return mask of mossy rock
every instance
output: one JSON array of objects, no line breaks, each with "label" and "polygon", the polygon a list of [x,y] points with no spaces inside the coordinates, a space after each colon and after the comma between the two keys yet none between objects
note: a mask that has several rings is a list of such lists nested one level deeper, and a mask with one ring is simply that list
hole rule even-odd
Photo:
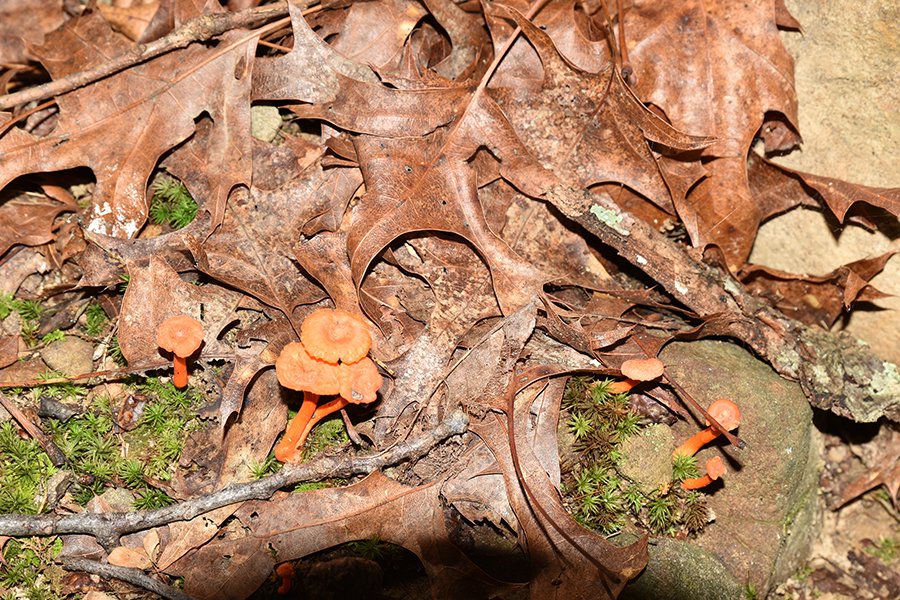
[{"label": "mossy rock", "polygon": [[[748,446],[741,451],[721,442],[697,453],[701,465],[709,458],[721,453],[729,470],[721,483],[710,489],[708,501],[715,518],[696,538],[688,540],[659,539],[651,544],[648,569],[626,588],[623,598],[686,600],[747,598],[747,594],[764,597],[773,586],[796,570],[805,560],[817,520],[818,445],[813,436],[811,407],[797,384],[785,380],[741,348],[725,341],[704,341],[670,344],[661,355],[669,374],[705,407],[721,396],[734,400],[742,409],[743,419],[738,433]],[[677,442],[683,441],[704,425],[701,415],[695,414],[696,422],[678,422],[673,428]]]},{"label": "mossy rock", "polygon": [[644,494],[649,494],[671,482],[672,476],[672,465],[671,452],[674,447],[674,438],[671,428],[663,424],[657,424],[646,428],[640,435],[631,436],[622,443],[621,451],[624,458],[619,468],[623,475],[634,482]]}]

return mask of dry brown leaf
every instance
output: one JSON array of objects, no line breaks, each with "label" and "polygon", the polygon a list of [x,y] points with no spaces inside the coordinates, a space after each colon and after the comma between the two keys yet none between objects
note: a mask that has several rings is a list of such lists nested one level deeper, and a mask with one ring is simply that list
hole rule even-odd
[{"label": "dry brown leaf", "polygon": [[361,64],[368,64],[380,71],[386,68],[388,71],[397,68],[407,37],[416,25],[427,13],[422,5],[411,0],[376,0],[369,2],[355,3],[351,5],[336,38],[330,45],[338,52],[349,59]]},{"label": "dry brown leaf", "polygon": [[[703,155],[715,158],[705,165],[710,177],[685,200],[675,197],[677,207],[695,246],[703,247],[711,243],[722,249],[732,270],[739,268],[749,254],[762,215],[749,191],[746,176],[746,158],[753,139],[763,126],[767,113],[781,113],[793,131],[797,129],[797,102],[794,90],[792,61],[777,32],[775,3],[735,5],[725,1],[703,2],[692,0],[675,4],[641,3],[625,13],[625,29],[630,43],[629,54],[635,73],[637,94],[643,100],[661,108],[675,127],[696,135],[716,136],[717,142],[704,150]],[[780,147],[769,147],[768,151],[785,150],[799,142],[799,136],[784,134]]]},{"label": "dry brown leaf", "polygon": [[[89,166],[97,179],[87,230],[122,237],[133,237],[145,223],[148,208],[145,196],[147,182],[161,154],[189,137],[195,130],[194,119],[207,111],[215,121],[218,136],[207,152],[222,159],[216,168],[227,173],[233,183],[250,181],[250,158],[249,105],[250,67],[254,61],[255,35],[244,32],[228,33],[216,47],[195,44],[125,70],[58,98],[60,118],[53,132],[41,138],[14,128],[0,138],[0,153],[4,154],[0,188],[21,174]],[[95,65],[129,49],[132,45],[114,32],[98,13],[91,13],[70,22],[34,51],[53,77],[61,77]],[[214,216],[222,216],[225,197],[209,197],[207,207]]]},{"label": "dry brown leaf", "polygon": [[29,246],[36,246],[50,242],[54,239],[53,227],[54,221],[59,214],[72,211],[72,208],[64,204],[35,198],[10,200],[0,206],[0,258],[13,246],[19,244]]},{"label": "dry brown leaf", "polygon": [[278,562],[296,559],[341,543],[373,537],[405,547],[420,558],[432,583],[434,594],[440,597],[476,597],[497,586],[460,552],[448,539],[438,485],[432,484],[411,488],[389,480],[378,471],[356,484],[346,487],[282,495],[270,501],[246,502],[235,514],[236,521],[220,536],[169,568],[168,572],[186,577],[186,592],[201,599],[212,598],[224,600],[245,598],[258,588]]},{"label": "dry brown leaf", "polygon": [[[302,222],[309,218],[309,212],[297,210],[295,197],[299,193],[311,200],[315,197],[310,192],[323,185],[328,176],[320,173],[319,177],[299,188],[292,185],[284,189],[270,192],[255,190],[248,192],[240,190],[231,196],[228,210],[220,227],[208,236],[202,231],[189,238],[188,244],[200,270],[210,276],[248,294],[281,312],[299,332],[299,321],[294,321],[294,309],[301,304],[312,304],[325,297],[321,290],[307,279],[293,262],[293,246]],[[308,211],[316,210],[316,204],[310,201],[304,204]]]},{"label": "dry brown leaf", "polygon": [[616,70],[611,68],[600,74],[583,73],[564,61],[548,35],[527,21],[518,12],[509,12],[541,56],[544,76],[539,94],[519,88],[499,88],[492,84],[489,90],[529,149],[544,164],[551,164],[556,174],[585,188],[598,183],[617,182],[634,189],[668,212],[674,213],[675,207],[665,176],[647,140],[668,148],[680,150],[698,150],[712,143],[712,138],[693,137],[674,129],[643,106],[623,81]]},{"label": "dry brown leaf", "polygon": [[113,565],[135,569],[145,569],[150,567],[152,563],[149,556],[144,548],[135,548],[119,546],[112,549],[107,558],[108,562]]},{"label": "dry brown leaf", "polygon": [[840,267],[828,274],[820,276],[798,275],[763,266],[749,265],[742,271],[741,280],[751,292],[766,298],[780,310],[801,322],[811,325],[815,324],[827,329],[833,325],[837,318],[858,301],[872,301],[886,296],[867,283],[883,270],[886,263],[897,251],[892,251],[878,256],[859,260]]},{"label": "dry brown leaf", "polygon": [[0,63],[11,64],[17,63],[24,64],[29,60],[27,49],[29,45],[38,46],[43,43],[45,35],[62,25],[67,17],[63,9],[63,0],[3,0],[0,4]]},{"label": "dry brown leaf", "polygon": [[114,30],[134,41],[140,39],[150,24],[160,7],[160,1],[134,4],[128,6],[121,6],[102,4],[98,4],[98,10],[109,23]]}]

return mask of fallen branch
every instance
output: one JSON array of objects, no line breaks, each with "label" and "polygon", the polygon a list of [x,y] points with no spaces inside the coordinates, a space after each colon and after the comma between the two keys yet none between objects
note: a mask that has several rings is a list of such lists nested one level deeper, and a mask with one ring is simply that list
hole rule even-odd
[{"label": "fallen branch", "polygon": [[645,223],[622,211],[610,200],[599,195],[588,195],[559,185],[547,193],[547,199],[563,212],[637,268],[643,271],[675,298],[703,318],[717,317],[726,325],[716,331],[716,335],[727,335],[745,343],[781,375],[799,382],[812,405],[859,422],[873,422],[883,416],[900,422],[900,374],[896,365],[882,360],[851,336],[806,326],[786,316],[747,291],[745,287],[722,270],[696,260],[686,251]]},{"label": "fallen branch", "polygon": [[[0,111],[34,101],[67,93],[168,52],[186,47],[192,43],[205,41],[231,30],[257,25],[278,18],[286,17],[288,11],[286,1],[233,13],[219,13],[205,14],[190,20],[173,32],[150,43],[137,45],[132,49],[93,68],[75,73],[47,83],[0,97]],[[269,26],[273,28],[288,24],[289,20],[285,18]]]},{"label": "fallen branch", "polygon": [[62,562],[63,569],[74,571],[80,571],[97,575],[108,579],[112,578],[120,580],[153,593],[168,600],[193,600],[192,596],[152,578],[141,570],[112,565],[86,559],[71,559]]},{"label": "fallen branch", "polygon": [[368,474],[378,469],[422,457],[438,444],[467,430],[469,417],[459,409],[448,415],[444,421],[426,435],[400,443],[382,453],[351,457],[336,456],[319,458],[307,464],[287,465],[279,472],[256,481],[232,485],[213,493],[159,509],[133,512],[83,513],[71,515],[0,515],[0,536],[25,536],[71,534],[87,534],[93,536],[106,547],[116,546],[121,536],[178,521],[186,521],[221,507],[250,500],[264,500],[270,498],[277,490],[303,482],[333,478],[344,478]]}]

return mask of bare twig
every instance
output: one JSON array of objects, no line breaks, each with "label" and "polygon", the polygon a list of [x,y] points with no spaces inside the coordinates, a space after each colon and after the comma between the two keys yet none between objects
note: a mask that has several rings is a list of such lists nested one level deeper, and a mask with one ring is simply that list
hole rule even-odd
[{"label": "bare twig", "polygon": [[[155,57],[174,50],[187,47],[191,43],[205,41],[231,30],[258,25],[273,19],[286,17],[288,10],[286,1],[233,13],[221,13],[205,14],[190,20],[178,29],[159,39],[147,44],[139,44],[132,49],[91,69],[74,73],[56,80],[0,97],[0,111],[38,100],[67,93]],[[273,25],[270,27],[280,26],[289,22],[286,18]],[[305,1],[304,5],[312,4]]]},{"label": "bare twig", "polygon": [[71,559],[61,562],[64,569],[74,571],[80,571],[97,575],[106,578],[114,578],[128,583],[153,593],[168,600],[193,600],[193,597],[177,589],[167,585],[149,576],[141,570],[112,565],[86,559]]},{"label": "bare twig", "polygon": [[[0,382],[0,390],[7,388],[29,388],[57,384],[72,383],[96,378],[108,381],[124,378],[131,375],[142,374],[151,371],[162,370],[171,368],[172,360],[154,362],[145,363],[138,367],[126,367],[114,369],[109,369],[73,375],[41,379],[15,380]],[[219,354],[203,353],[202,360],[234,360],[234,353],[223,353]]]},{"label": "bare twig", "polygon": [[115,546],[122,535],[178,521],[185,521],[221,507],[249,500],[267,499],[278,490],[301,482],[329,478],[343,478],[370,473],[378,469],[423,456],[433,447],[451,437],[465,432],[468,426],[468,417],[462,410],[450,413],[444,421],[428,434],[399,444],[387,451],[372,455],[352,457],[323,457],[307,464],[288,465],[277,473],[256,481],[232,485],[213,493],[163,508],[148,511],[105,513],[82,513],[74,515],[0,515],[0,535],[19,536],[73,534],[89,534],[108,547]]}]

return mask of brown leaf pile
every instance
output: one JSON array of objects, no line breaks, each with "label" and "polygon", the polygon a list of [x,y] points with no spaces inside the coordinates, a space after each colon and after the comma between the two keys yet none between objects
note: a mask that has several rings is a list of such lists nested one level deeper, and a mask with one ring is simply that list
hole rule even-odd
[{"label": "brown leaf pile", "polygon": [[[531,597],[614,597],[648,560],[645,539],[621,547],[574,523],[560,501],[555,427],[562,387],[543,380],[600,362],[612,374],[627,358],[653,356],[672,336],[718,335],[732,321],[683,309],[673,298],[626,275],[630,269],[590,233],[597,227],[638,239],[627,220],[636,217],[673,239],[650,238],[664,257],[674,244],[716,257],[756,295],[803,323],[829,326],[854,302],[878,295],[868,284],[889,256],[861,260],[822,277],[804,277],[745,264],[761,222],[798,205],[818,204],[840,220],[858,217],[859,203],[900,214],[899,191],[872,189],[780,169],[756,155],[754,145],[761,140],[767,153],[788,151],[799,142],[792,61],[779,40],[778,28],[796,26],[779,2],[627,2],[622,14],[607,16],[604,2],[375,0],[289,5],[289,17],[170,50],[58,95],[34,114],[0,113],[0,252],[12,266],[13,246],[38,246],[81,289],[113,286],[124,271],[131,279],[123,299],[115,296],[121,349],[133,369],[157,365],[154,328],[172,314],[191,314],[205,323],[203,358],[225,358],[231,366],[216,407],[219,423],[191,441],[172,492],[185,499],[241,480],[241,464],[264,460],[285,422],[286,404],[270,369],[281,347],[297,338],[302,319],[318,306],[335,306],[367,316],[377,330],[373,354],[390,376],[375,414],[358,426],[362,441],[379,449],[433,427],[446,412],[462,405],[475,421],[463,447],[447,449],[447,463],[422,475],[409,470],[400,484],[378,473],[345,488],[278,495],[163,528],[154,563],[169,574],[185,576],[187,592],[204,598],[241,598],[253,593],[276,565],[343,542],[374,536],[404,546],[421,559],[438,597],[493,593],[505,587],[473,564],[447,537],[445,510],[513,529],[532,563]],[[10,93],[43,74],[55,80],[94,68],[161,37],[191,19],[225,11],[218,3],[175,0],[95,11],[44,7],[38,21],[0,1],[0,64],[11,65],[0,81]],[[183,230],[147,226],[151,182],[162,169],[184,181],[203,214]],[[284,119],[276,146],[250,135],[255,107],[278,106]],[[46,182],[88,184],[78,203],[48,193]],[[639,253],[627,259],[653,277],[676,268]],[[32,271],[9,266],[14,288]],[[6,25],[15,19],[30,26],[17,30]]]}]

